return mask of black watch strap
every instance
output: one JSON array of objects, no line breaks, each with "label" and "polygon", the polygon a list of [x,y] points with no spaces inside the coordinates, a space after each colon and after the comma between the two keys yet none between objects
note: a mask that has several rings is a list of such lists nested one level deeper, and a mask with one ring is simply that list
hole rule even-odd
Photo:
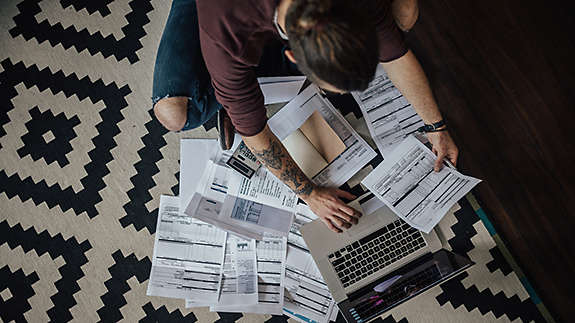
[{"label": "black watch strap", "polygon": [[[424,133],[432,132],[436,132],[443,131],[447,130],[446,124],[444,120],[443,119],[433,124],[425,124],[417,130],[420,132],[426,132]],[[438,129],[441,128],[443,129]]]}]

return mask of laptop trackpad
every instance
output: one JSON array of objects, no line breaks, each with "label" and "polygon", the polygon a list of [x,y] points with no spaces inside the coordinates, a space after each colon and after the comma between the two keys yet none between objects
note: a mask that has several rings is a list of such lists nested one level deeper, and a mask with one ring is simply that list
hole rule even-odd
[{"label": "laptop trackpad", "polygon": [[[372,213],[367,215],[364,214],[359,220],[357,225],[353,225],[342,233],[351,239],[356,239],[377,230],[390,223],[397,219],[397,218],[387,206],[385,206]],[[357,207],[355,204],[353,207]]]}]

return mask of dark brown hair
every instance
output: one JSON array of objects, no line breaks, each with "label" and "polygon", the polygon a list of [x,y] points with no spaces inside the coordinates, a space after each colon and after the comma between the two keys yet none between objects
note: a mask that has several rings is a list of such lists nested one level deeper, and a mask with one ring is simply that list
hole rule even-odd
[{"label": "dark brown hair", "polygon": [[375,31],[375,27],[365,13],[360,10],[352,0],[293,0],[286,14],[286,30],[293,53],[299,69],[313,81],[321,80],[341,90],[346,91],[364,90],[373,77],[378,63],[378,45]]}]

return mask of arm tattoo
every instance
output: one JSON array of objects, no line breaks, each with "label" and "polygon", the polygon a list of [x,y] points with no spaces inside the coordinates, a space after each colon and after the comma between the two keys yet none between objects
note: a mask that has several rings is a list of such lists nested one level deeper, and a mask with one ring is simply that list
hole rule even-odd
[{"label": "arm tattoo", "polygon": [[308,181],[307,183],[305,183],[303,187],[296,189],[293,190],[294,193],[299,196],[307,196],[312,193],[313,187]]},{"label": "arm tattoo", "polygon": [[305,175],[291,158],[277,138],[270,138],[268,148],[260,150],[254,149],[253,152],[256,157],[299,196],[307,196],[313,191],[313,186]]},{"label": "arm tattoo", "polygon": [[[284,183],[288,184],[297,195],[306,196],[310,194],[313,189],[313,186],[307,178],[299,168],[296,163],[289,159],[285,164],[285,166],[282,172],[279,177]],[[289,184],[291,181],[292,185]]]},{"label": "arm tattoo", "polygon": [[267,149],[259,150],[253,150],[253,153],[268,167],[279,170],[282,168],[283,164],[282,158],[287,157],[282,153],[282,148],[277,140],[269,139],[269,146]]},{"label": "arm tattoo", "polygon": [[303,181],[299,175],[298,169],[289,163],[288,163],[283,171],[280,176],[280,179],[286,182],[290,181],[295,185],[293,186],[298,187],[303,184]]}]

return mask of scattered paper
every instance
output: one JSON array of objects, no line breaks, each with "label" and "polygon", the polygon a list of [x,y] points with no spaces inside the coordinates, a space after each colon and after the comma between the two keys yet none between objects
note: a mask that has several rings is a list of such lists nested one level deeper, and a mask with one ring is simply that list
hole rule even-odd
[{"label": "scattered paper", "polygon": [[208,161],[197,190],[186,209],[185,213],[191,216],[248,239],[254,239],[261,240],[266,232],[282,236],[287,236],[293,217],[292,204],[296,202],[294,193],[264,168],[260,169],[253,178],[249,180],[236,173],[224,164]]},{"label": "scattered paper", "polygon": [[261,77],[257,79],[264,97],[264,104],[270,104],[287,102],[293,99],[298,93],[305,81],[306,77],[304,76],[289,76],[285,77]]},{"label": "scattered paper", "polygon": [[257,270],[255,240],[244,240],[232,235],[228,235],[223,271],[221,294],[218,304],[227,305],[246,305],[257,304],[258,300],[257,285]]},{"label": "scattered paper", "polygon": [[385,160],[372,171],[362,182],[367,188],[401,218],[413,227],[428,234],[448,211],[476,185],[481,181],[478,179],[463,175],[451,166],[445,165],[439,172],[435,172],[433,168],[436,157],[427,147],[413,136],[409,136],[388,155]]},{"label": "scattered paper", "polygon": [[297,195],[286,185],[268,170],[262,166],[251,179],[240,176],[230,176],[230,194],[243,199],[268,205],[276,208],[293,212],[298,200]]},{"label": "scattered paper", "polygon": [[284,281],[287,238],[283,237],[276,237],[267,235],[261,240],[256,242],[257,268],[258,282],[257,286],[258,292],[258,303],[253,305],[239,306],[226,306],[219,303],[210,307],[210,311],[240,312],[281,315],[282,311],[284,295]]},{"label": "scattered paper", "polygon": [[316,185],[336,187],[342,185],[377,155],[376,153],[350,125],[331,103],[320,94],[317,86],[313,85],[309,86],[268,120],[268,125],[272,132],[282,141],[295,131],[299,129],[310,117],[315,111],[319,112],[323,118],[341,141],[345,144],[345,150],[337,157],[331,161],[311,179]]},{"label": "scattered paper", "polygon": [[361,92],[351,92],[360,107],[371,135],[377,146],[381,154],[386,158],[393,148],[409,135],[417,131],[418,128],[424,125],[422,120],[408,101],[392,83],[386,74],[382,66],[379,65],[374,78],[365,91]]},{"label": "scattered paper", "polygon": [[333,321],[337,315],[337,308],[325,283],[299,231],[299,227],[318,218],[306,205],[298,205],[297,212],[288,237],[288,245],[286,265],[285,286],[286,290],[284,300],[284,304],[283,313],[301,322],[317,322],[319,323]]},{"label": "scattered paper", "polygon": [[189,203],[197,187],[197,185],[203,173],[202,171],[205,167],[208,160],[215,159],[220,149],[217,139],[181,139],[180,144],[180,168],[179,181],[180,209],[184,210]]},{"label": "scattered paper", "polygon": [[216,227],[185,215],[179,211],[179,198],[161,195],[151,272],[146,295],[189,299],[210,302],[217,302],[220,289],[221,270],[224,259],[224,250],[226,238],[226,232]]}]

